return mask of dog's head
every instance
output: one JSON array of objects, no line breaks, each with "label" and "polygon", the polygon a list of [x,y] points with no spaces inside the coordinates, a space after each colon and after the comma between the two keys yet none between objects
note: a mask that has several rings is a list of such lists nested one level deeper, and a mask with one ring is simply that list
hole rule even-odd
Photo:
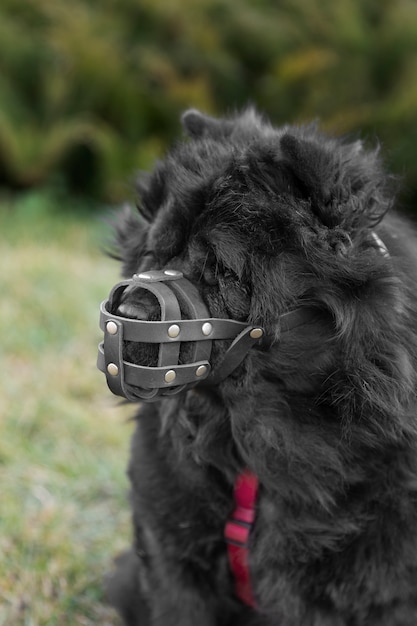
[{"label": "dog's head", "polygon": [[[118,227],[118,245],[124,276],[132,280],[117,286],[104,309],[104,328],[110,320],[115,323],[105,335],[113,346],[104,366],[118,359],[117,380],[124,361],[154,373],[161,365],[161,346],[176,346],[163,362],[161,390],[167,393],[214,381],[219,384],[247,385],[268,368],[269,375],[298,389],[314,384],[314,376],[325,377],[343,339],[347,347],[355,334],[355,346],[360,345],[359,335],[377,332],[377,319],[386,313],[387,300],[398,300],[395,281],[391,279],[390,263],[374,230],[393,201],[376,152],[364,152],[361,142],[350,143],[322,136],[315,126],[274,128],[252,110],[226,120],[214,120],[194,110],[185,113],[182,120],[188,139],[177,145],[153,171],[139,180],[139,214],[126,213]],[[152,399],[159,394],[139,381],[120,390],[123,395]],[[215,373],[230,356],[230,346],[246,331],[245,347],[232,348],[240,357],[224,368],[224,377]],[[232,320],[235,327],[205,336],[204,323],[215,329],[216,321]],[[177,366],[193,365],[196,380],[181,379]],[[120,341],[114,338],[123,328],[123,318],[132,330]],[[188,335],[182,328],[179,320],[190,320]],[[377,309],[382,292],[385,300],[385,310]],[[135,332],[135,320],[141,322],[141,331]],[[156,332],[163,327],[165,339]],[[285,315],[296,311],[294,319]]]}]

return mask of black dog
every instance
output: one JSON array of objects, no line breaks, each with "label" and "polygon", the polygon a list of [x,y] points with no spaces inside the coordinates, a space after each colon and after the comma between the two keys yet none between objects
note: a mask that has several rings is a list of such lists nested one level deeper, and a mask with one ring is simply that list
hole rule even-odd
[{"label": "black dog", "polygon": [[[117,235],[124,276],[151,271],[159,278],[165,268],[180,271],[208,309],[208,318],[238,321],[256,341],[233,359],[226,355],[231,339],[214,339],[201,384],[186,382],[180,391],[165,369],[165,392],[139,408],[130,464],[135,541],[133,551],[122,558],[109,586],[109,594],[128,624],[168,626],[260,625],[269,626],[415,626],[417,622],[417,425],[416,402],[417,342],[417,239],[411,225],[388,210],[394,202],[394,183],[382,168],[377,151],[366,152],[361,144],[324,137],[315,126],[274,128],[251,109],[233,118],[218,121],[191,110],[182,117],[188,140],[178,144],[147,178],[139,182],[141,216],[125,215]],[[109,315],[146,321],[163,319],[157,299],[137,276],[114,300]],[[147,369],[158,367],[158,344],[125,339],[123,359]],[[234,502],[234,482],[246,475],[255,481],[248,505]],[[189,338],[180,346],[179,364],[189,364],[195,341]],[[235,521],[225,543],[225,526],[235,510]],[[135,385],[125,382],[130,399],[135,398]],[[233,545],[242,566],[233,562]],[[230,534],[242,531],[241,543]]]}]

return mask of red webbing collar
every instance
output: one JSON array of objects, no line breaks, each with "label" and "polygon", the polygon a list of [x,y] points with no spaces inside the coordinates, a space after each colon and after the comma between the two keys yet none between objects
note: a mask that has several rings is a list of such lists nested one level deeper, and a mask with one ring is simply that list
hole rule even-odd
[{"label": "red webbing collar", "polygon": [[224,535],[227,543],[227,548],[230,567],[235,580],[235,592],[238,598],[249,606],[255,608],[256,604],[251,583],[249,564],[249,537],[255,518],[255,508],[259,482],[257,476],[247,469],[238,475],[235,482],[234,491],[235,508],[230,518],[226,523]]}]

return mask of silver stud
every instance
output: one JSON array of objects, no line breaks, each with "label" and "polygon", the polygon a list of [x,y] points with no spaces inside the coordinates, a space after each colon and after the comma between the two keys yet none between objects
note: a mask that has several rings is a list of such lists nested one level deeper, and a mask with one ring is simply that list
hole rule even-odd
[{"label": "silver stud", "polygon": [[153,277],[151,273],[149,272],[141,272],[141,273],[133,275],[133,279],[136,280],[149,281],[153,279]]},{"label": "silver stud", "polygon": [[173,370],[168,370],[165,375],[164,378],[164,379],[166,383],[170,383],[174,381],[176,378],[176,372]]},{"label": "silver stud", "polygon": [[176,324],[174,324],[169,327],[167,332],[169,337],[172,338],[177,338],[180,332],[180,327]]},{"label": "silver stud", "polygon": [[111,335],[113,335],[117,334],[118,330],[118,328],[117,324],[113,321],[109,321],[108,323],[107,321],[106,328],[107,332]]},{"label": "silver stud", "polygon": [[253,339],[258,339],[262,337],[263,335],[263,330],[260,328],[255,328],[250,331],[250,337]]},{"label": "silver stud", "polygon": [[207,366],[203,365],[202,365],[198,367],[195,373],[196,376],[199,377],[203,376],[207,371]]},{"label": "silver stud", "polygon": [[182,277],[183,275],[181,271],[171,269],[167,269],[163,271],[166,276],[175,277]]},{"label": "silver stud", "polygon": [[117,376],[119,372],[119,370],[116,364],[112,363],[109,363],[107,367],[107,369],[108,373],[112,376]]},{"label": "silver stud", "polygon": [[202,325],[202,331],[203,335],[208,336],[212,333],[213,328],[211,324],[207,322]]}]

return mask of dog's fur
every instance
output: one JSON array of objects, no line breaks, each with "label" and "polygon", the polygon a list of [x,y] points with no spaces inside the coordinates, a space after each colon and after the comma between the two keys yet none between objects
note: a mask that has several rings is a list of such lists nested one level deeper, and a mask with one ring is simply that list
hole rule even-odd
[{"label": "dog's fur", "polygon": [[[125,215],[117,234],[124,275],[130,276],[139,269],[179,268],[198,288],[213,317],[227,317],[261,325],[272,339],[267,346],[253,347],[239,368],[214,390],[196,389],[139,408],[130,464],[135,541],[133,551],[122,558],[108,588],[111,599],[130,625],[186,626],[243,625],[276,626],[413,626],[417,625],[417,425],[416,402],[417,344],[417,240],[410,223],[388,211],[394,203],[394,183],[381,166],[378,150],[366,151],[360,141],[351,142],[325,137],[315,126],[274,128],[251,109],[226,120],[214,120],[192,110],[182,117],[188,138],[174,148],[152,174],[139,182],[141,216]],[[250,569],[259,610],[253,611],[234,597],[223,536],[224,524],[233,507],[233,481],[244,466],[257,473],[261,485],[250,549]],[[285,334],[280,332],[280,314],[299,307],[309,307],[316,312],[311,321]],[[224,353],[227,342],[215,342],[213,368]],[[143,345],[139,361],[153,365],[153,358]]]}]

